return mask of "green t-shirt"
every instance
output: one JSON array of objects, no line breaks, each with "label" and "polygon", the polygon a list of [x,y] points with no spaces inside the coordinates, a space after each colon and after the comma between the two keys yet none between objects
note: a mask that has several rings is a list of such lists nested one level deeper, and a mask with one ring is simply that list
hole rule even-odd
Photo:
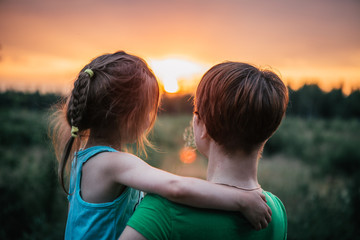
[{"label": "green t-shirt", "polygon": [[266,196],[267,202],[272,211],[272,220],[266,229],[258,231],[254,230],[248,221],[238,212],[233,212],[194,208],[174,203],[157,195],[149,194],[144,198],[127,224],[136,230],[149,240],[173,239],[178,240],[182,239],[187,240],[195,239],[198,240],[204,239],[209,240],[251,239],[282,240],[287,238],[287,219],[284,206],[280,200],[274,195],[269,192],[263,192]]}]

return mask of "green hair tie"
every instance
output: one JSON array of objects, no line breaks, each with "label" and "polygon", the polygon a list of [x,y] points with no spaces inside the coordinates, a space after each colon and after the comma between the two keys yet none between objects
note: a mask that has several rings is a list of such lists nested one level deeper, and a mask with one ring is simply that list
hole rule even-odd
[{"label": "green hair tie", "polygon": [[94,72],[90,69],[89,68],[84,71],[84,72],[88,74],[89,74],[90,79],[91,78],[94,76]]},{"label": "green hair tie", "polygon": [[72,126],[71,131],[71,136],[75,138],[78,136],[77,134],[79,130],[78,127]]}]

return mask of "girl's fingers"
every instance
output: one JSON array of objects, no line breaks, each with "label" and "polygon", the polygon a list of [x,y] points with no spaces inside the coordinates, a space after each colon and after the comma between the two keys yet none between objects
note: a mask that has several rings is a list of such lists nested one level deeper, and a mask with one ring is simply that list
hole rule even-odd
[{"label": "girl's fingers", "polygon": [[266,197],[263,193],[260,193],[260,197],[266,202],[267,202]]},{"label": "girl's fingers", "polygon": [[266,204],[264,205],[266,205],[266,209],[267,211],[270,215],[271,216],[272,215],[272,211],[270,207]]},{"label": "girl's fingers", "polygon": [[255,230],[258,231],[262,229],[262,226],[260,222],[259,222],[256,227]]},{"label": "girl's fingers", "polygon": [[271,218],[272,214],[272,211],[270,207],[268,205],[268,212]]},{"label": "girl's fingers", "polygon": [[265,229],[268,225],[268,221],[267,223],[266,219],[264,219],[260,222],[261,226],[261,229]]},{"label": "girl's fingers", "polygon": [[268,214],[265,216],[267,223],[270,223],[271,221],[271,216],[272,215]]}]

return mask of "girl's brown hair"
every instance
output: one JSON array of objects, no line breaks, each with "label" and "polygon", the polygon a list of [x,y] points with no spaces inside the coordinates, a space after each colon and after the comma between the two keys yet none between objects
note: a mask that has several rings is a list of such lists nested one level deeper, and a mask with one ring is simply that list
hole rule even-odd
[{"label": "girl's brown hair", "polygon": [[[58,105],[53,120],[50,124],[54,147],[59,163],[58,173],[60,182],[65,192],[67,192],[64,183],[64,174],[68,159],[71,154],[79,149],[81,145],[85,144],[89,136],[93,136],[106,144],[110,144],[114,147],[120,147],[128,143],[136,142],[139,150],[145,151],[145,145],[149,144],[146,136],[154,124],[157,112],[159,101],[159,87],[156,78],[143,59],[126,53],[121,51],[115,53],[102,55],[94,59],[82,69],[74,83],[74,87],[71,94],[62,103]],[[72,125],[79,129],[78,137],[72,137],[70,131]],[[84,70],[91,69],[94,74],[93,77]]]},{"label": "girl's brown hair", "polygon": [[226,62],[214,66],[204,74],[197,88],[195,99],[195,110],[205,125],[209,136],[212,138],[228,152],[233,152],[240,149],[249,153],[266,141],[277,129],[285,113],[288,102],[288,92],[287,88],[278,76],[270,70],[261,70],[248,64],[236,62]]}]

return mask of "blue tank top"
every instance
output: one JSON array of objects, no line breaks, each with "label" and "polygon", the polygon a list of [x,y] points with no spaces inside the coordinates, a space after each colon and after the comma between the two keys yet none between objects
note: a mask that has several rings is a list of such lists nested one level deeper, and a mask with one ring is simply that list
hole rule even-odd
[{"label": "blue tank top", "polygon": [[68,199],[70,204],[65,234],[65,239],[118,239],[126,224],[129,219],[142,198],[143,193],[137,190],[127,187],[121,195],[112,202],[100,203],[89,203],[83,200],[80,194],[81,193],[80,184],[83,164],[92,157],[102,152],[116,152],[116,150],[110,147],[104,146],[96,146],[77,152],[71,167],[70,186]]}]

